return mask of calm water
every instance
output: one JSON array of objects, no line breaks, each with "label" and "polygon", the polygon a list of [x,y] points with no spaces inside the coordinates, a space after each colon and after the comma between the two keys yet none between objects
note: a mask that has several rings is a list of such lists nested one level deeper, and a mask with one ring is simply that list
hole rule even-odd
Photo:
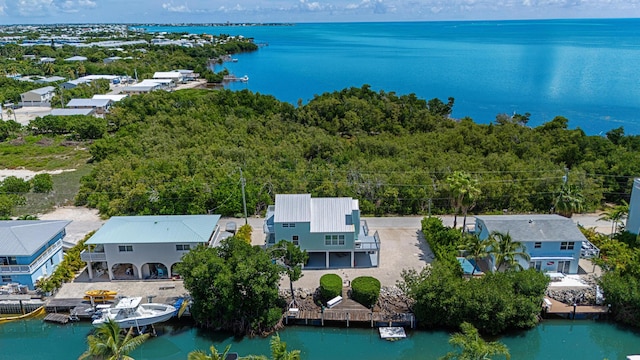
[{"label": "calm water", "polygon": [[[560,360],[587,359],[625,359],[625,354],[640,353],[640,334],[611,324],[588,321],[547,321],[535,329],[499,339],[509,347],[513,359],[521,360],[546,359]],[[282,339],[287,342],[290,349],[301,349],[303,359],[367,359],[371,360],[406,359],[436,359],[451,350],[447,344],[448,333],[440,332],[413,331],[408,338],[397,342],[380,341],[376,329],[347,329],[312,327],[289,327],[280,333]],[[91,328],[89,322],[64,325],[55,325],[36,320],[0,325],[0,359],[76,359],[86,348],[85,339]],[[221,351],[228,344],[232,344],[232,349],[241,355],[256,354],[269,354],[269,339],[236,339],[225,334],[207,332],[189,327],[164,326],[159,328],[160,336],[150,340],[131,355],[137,360],[155,360],[186,359],[188,353],[196,349],[207,350],[212,343]]]},{"label": "calm water", "polygon": [[640,19],[593,19],[585,20],[371,23],[344,23],[298,24],[291,26],[215,27],[148,27],[148,31],[158,31],[242,35],[268,45],[253,53],[236,55],[238,62],[223,65],[237,76],[249,75],[248,84],[232,84],[231,89],[248,89],[295,104],[300,100],[305,104],[316,94],[367,84],[373,89],[400,94],[414,93],[423,99],[455,97],[454,117],[468,116],[481,123],[491,122],[498,113],[531,112],[531,125],[538,125],[560,115],[568,117],[570,127],[579,127],[593,135],[624,125],[627,134],[640,134],[640,122],[636,121],[640,108],[640,60]]}]

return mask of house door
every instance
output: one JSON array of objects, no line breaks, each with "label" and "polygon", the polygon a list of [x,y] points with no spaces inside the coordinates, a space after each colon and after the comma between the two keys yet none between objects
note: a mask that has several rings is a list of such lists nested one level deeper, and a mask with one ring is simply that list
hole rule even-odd
[{"label": "house door", "polygon": [[570,268],[570,265],[571,261],[559,261],[557,271],[561,273],[568,273]]}]

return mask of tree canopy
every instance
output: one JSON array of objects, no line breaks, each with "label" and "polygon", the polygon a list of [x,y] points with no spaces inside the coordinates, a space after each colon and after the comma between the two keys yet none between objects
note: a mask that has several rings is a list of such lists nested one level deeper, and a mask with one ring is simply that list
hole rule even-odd
[{"label": "tree canopy", "polygon": [[550,212],[568,168],[570,183],[579,186],[583,200],[581,208],[586,210],[598,208],[602,200],[615,201],[628,195],[631,177],[640,173],[640,137],[622,135],[615,144],[606,138],[586,135],[579,129],[567,129],[564,119],[555,119],[536,128],[526,127],[520,122],[478,124],[467,118],[457,121],[431,111],[426,101],[411,95],[372,91],[367,85],[315,96],[308,104],[295,107],[269,96],[243,91],[215,91],[197,90],[147,94],[122,101],[108,117],[111,133],[93,144],[90,151],[96,164],[94,171],[83,180],[77,203],[96,207],[105,215],[206,213],[210,208],[224,215],[243,213],[238,167],[242,168],[247,181],[246,193],[249,214],[261,214],[272,201],[276,193],[291,192],[310,193],[314,196],[349,196],[359,199],[363,214],[423,214],[430,207],[436,213],[450,212],[450,194],[445,179],[456,171],[463,171],[475,179],[474,211]]}]

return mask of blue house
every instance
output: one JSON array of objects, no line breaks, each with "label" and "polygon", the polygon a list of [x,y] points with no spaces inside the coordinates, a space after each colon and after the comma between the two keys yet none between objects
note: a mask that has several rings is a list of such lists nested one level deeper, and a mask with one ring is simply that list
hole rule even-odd
[{"label": "blue house", "polygon": [[37,279],[51,275],[63,258],[63,239],[66,234],[66,227],[71,221],[55,220],[26,220],[24,221],[0,221],[0,284],[5,285],[11,283],[17,283],[28,286],[29,289],[33,289]]},{"label": "blue house", "polygon": [[[551,215],[498,215],[476,216],[475,233],[479,233],[480,239],[487,239],[492,232],[508,233],[514,241],[520,242],[526,247],[526,251],[531,257],[530,262],[525,262],[523,258],[518,260],[524,269],[533,268],[546,272],[557,272],[567,274],[576,274],[583,244],[588,242],[575,223],[570,219],[555,214]],[[496,264],[490,264],[493,268]]]},{"label": "blue house", "polygon": [[275,200],[275,204],[268,208],[264,226],[267,247],[272,246],[281,240],[291,241],[309,254],[308,268],[372,267],[377,267],[379,263],[380,240],[377,232],[370,237],[367,222],[360,219],[360,213],[358,200],[346,197],[338,198],[311,198],[311,194],[277,194]]}]

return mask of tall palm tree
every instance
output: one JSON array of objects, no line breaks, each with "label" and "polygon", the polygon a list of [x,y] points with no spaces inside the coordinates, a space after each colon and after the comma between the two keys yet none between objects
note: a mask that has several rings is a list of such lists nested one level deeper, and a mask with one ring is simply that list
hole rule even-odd
[{"label": "tall palm tree", "polygon": [[497,271],[511,269],[520,270],[524,267],[519,263],[518,258],[521,258],[527,261],[530,261],[530,255],[526,252],[526,248],[520,241],[514,241],[510,234],[507,232],[506,234],[499,232],[493,231],[490,236],[494,245],[492,251],[495,256],[496,269]]},{"label": "tall palm tree", "polygon": [[489,254],[489,249],[494,247],[492,242],[489,238],[485,241],[480,239],[478,234],[466,234],[463,239],[465,243],[459,246],[459,249],[465,251],[465,258],[469,260],[473,259],[476,265],[470,275],[474,275],[478,263],[481,259],[486,258]]},{"label": "tall palm tree", "polygon": [[612,224],[610,238],[613,238],[614,233],[615,233],[619,223],[627,217],[629,210],[629,205],[626,201],[622,200],[622,204],[611,207],[608,208],[600,218],[598,218],[598,221],[611,221]]},{"label": "tall palm tree", "polygon": [[129,360],[134,360],[128,354],[143,343],[149,338],[149,334],[145,334],[137,336],[133,336],[133,328],[130,328],[126,335],[122,335],[122,330],[116,322],[111,319],[95,329],[95,334],[87,336],[88,349],[79,358],[79,360],[86,359]]},{"label": "tall palm tree", "polygon": [[511,359],[508,348],[503,343],[497,342],[487,342],[479,336],[478,330],[471,323],[463,322],[461,325],[462,332],[450,335],[449,344],[457,348],[457,352],[450,352],[440,359],[447,360],[451,359],[460,360],[490,360],[490,355],[500,355],[505,356],[507,360]]},{"label": "tall palm tree", "polygon": [[211,355],[207,354],[203,351],[199,350],[193,351],[188,354],[188,360],[225,360],[230,349],[232,345],[227,345],[227,346],[221,355],[213,345],[210,347]]},{"label": "tall palm tree", "polygon": [[573,186],[574,185],[563,184],[558,195],[557,196],[554,201],[554,207],[556,212],[562,216],[569,218],[574,214],[572,213],[578,213],[584,211],[584,198],[577,187]]},{"label": "tall palm tree", "polygon": [[[271,356],[271,360],[300,360],[300,350],[287,351],[287,347],[286,343],[281,340],[278,333],[274,334],[270,340]],[[267,360],[267,357],[263,355],[250,355],[242,359],[249,360]]]},{"label": "tall palm tree", "polygon": [[453,227],[456,228],[457,224],[457,215],[460,210],[464,214],[463,227],[463,232],[466,225],[466,219],[467,213],[475,204],[481,192],[477,185],[478,185],[477,179],[472,178],[470,174],[462,171],[455,171],[447,177],[446,182],[451,196],[451,200],[454,211],[454,222]]}]

